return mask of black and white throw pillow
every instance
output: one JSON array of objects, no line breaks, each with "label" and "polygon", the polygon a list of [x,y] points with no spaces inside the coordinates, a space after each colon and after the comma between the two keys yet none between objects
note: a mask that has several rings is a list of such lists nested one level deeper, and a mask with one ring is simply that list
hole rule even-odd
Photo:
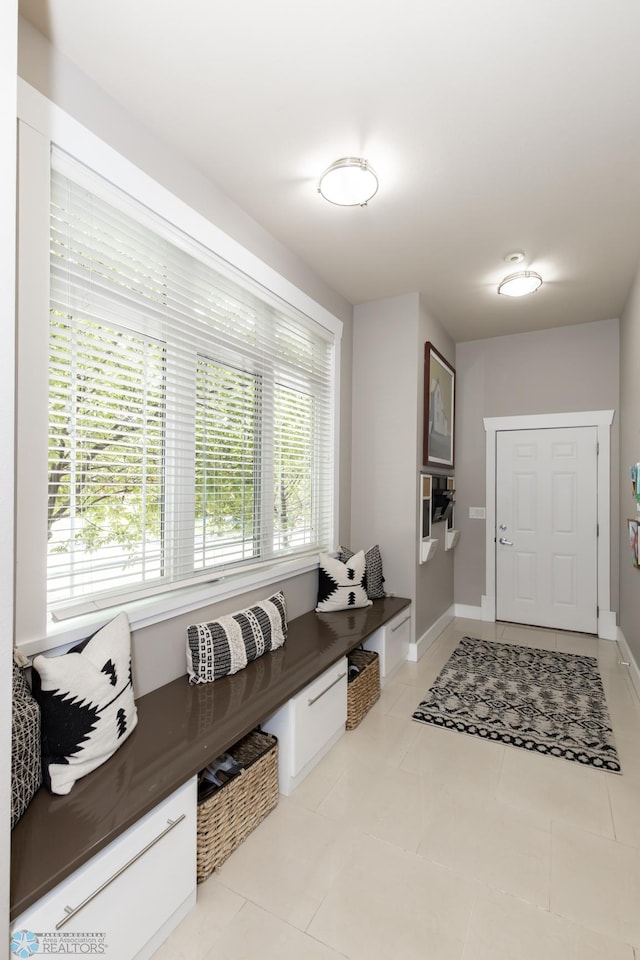
[{"label": "black and white throw pillow", "polygon": [[94,770],[112,756],[137,725],[137,713],[133,690],[130,647],[130,630],[127,614],[121,613],[90,638],[64,655],[52,657],[36,656],[33,662],[33,692],[40,706],[42,727],[42,761],[44,782],[54,794],[67,794],[77,780]]},{"label": "black and white throw pillow", "polygon": [[361,550],[344,563],[328,554],[320,553],[320,559],[318,593],[316,612],[327,612],[364,607],[371,605],[372,601],[368,598],[364,583],[365,579],[365,554]]},{"label": "black and white throw pillow", "polygon": [[[381,555],[379,545],[377,544],[365,551],[365,587],[368,597],[373,600],[385,597],[383,569]],[[354,552],[346,547],[338,546],[338,559],[345,562],[354,556]]]},{"label": "black and white throw pillow", "polygon": [[285,643],[287,631],[287,617],[284,593],[280,592],[261,602],[231,615],[223,616],[213,621],[191,625],[187,632],[187,666],[190,683],[196,684],[210,682],[241,670],[251,661],[270,651],[278,649]]},{"label": "black and white throw pillow", "polygon": [[12,699],[12,747],[11,770],[11,828],[13,828],[28,806],[34,794],[42,783],[40,710],[30,690],[21,667],[14,661],[13,668]]}]

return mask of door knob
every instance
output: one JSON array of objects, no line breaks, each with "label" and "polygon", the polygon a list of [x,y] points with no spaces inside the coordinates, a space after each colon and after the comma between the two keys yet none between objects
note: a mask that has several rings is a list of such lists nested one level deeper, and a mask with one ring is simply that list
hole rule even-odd
[{"label": "door knob", "polygon": [[513,542],[506,539],[507,538],[501,537],[498,542],[502,545],[508,546],[512,546]]}]

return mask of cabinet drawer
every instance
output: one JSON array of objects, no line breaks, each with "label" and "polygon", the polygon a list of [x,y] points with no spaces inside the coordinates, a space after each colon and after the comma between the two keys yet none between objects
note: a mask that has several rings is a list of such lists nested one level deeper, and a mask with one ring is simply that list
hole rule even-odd
[{"label": "cabinet drawer", "polygon": [[[87,863],[16,919],[11,931],[33,931],[41,940],[40,953],[73,952],[70,943],[78,953],[98,953],[114,960],[126,960],[149,955],[145,948],[196,890],[196,778],[193,778]],[[77,946],[81,934],[88,938],[84,947]]]},{"label": "cabinet drawer", "polygon": [[347,677],[348,667],[346,657],[319,677],[291,701],[291,718],[293,734],[292,743],[292,774],[297,774],[333,736],[337,731],[345,726],[347,713]]}]

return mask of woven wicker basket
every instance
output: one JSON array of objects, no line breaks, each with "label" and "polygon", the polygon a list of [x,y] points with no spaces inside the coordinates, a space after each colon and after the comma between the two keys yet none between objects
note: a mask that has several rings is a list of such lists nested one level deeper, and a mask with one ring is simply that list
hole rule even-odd
[{"label": "woven wicker basket", "polygon": [[380,673],[378,652],[363,650],[353,650],[348,657],[349,665],[353,664],[360,669],[360,673],[347,684],[347,713],[346,730],[352,730],[356,728],[370,709],[380,697]]},{"label": "woven wicker basket", "polygon": [[197,821],[197,883],[205,881],[215,869],[219,867],[259,824],[278,803],[278,743],[275,736],[254,730],[227,751],[244,769],[239,774],[198,804]]}]

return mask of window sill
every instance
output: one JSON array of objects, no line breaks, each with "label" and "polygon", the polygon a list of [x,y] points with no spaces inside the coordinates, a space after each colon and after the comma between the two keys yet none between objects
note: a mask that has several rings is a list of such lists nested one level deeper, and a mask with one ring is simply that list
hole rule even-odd
[{"label": "window sill", "polygon": [[31,656],[52,650],[63,653],[73,645],[95,632],[119,612],[124,610],[128,616],[132,630],[138,630],[235,596],[239,596],[257,588],[273,586],[293,577],[318,569],[318,554],[291,559],[268,568],[243,575],[239,574],[217,582],[202,584],[100,610],[58,623],[50,623],[46,637],[26,640],[16,646],[24,656]]}]

